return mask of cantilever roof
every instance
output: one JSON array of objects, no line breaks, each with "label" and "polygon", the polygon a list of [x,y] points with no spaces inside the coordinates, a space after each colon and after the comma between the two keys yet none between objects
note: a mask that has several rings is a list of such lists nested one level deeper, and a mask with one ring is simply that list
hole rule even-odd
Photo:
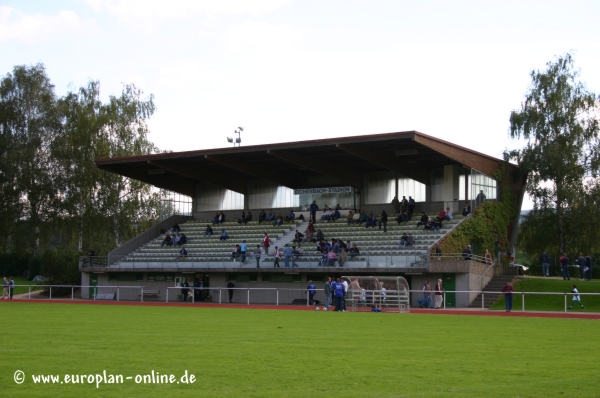
[{"label": "cantilever roof", "polygon": [[[491,176],[504,161],[416,131],[402,132],[261,145],[224,148],[104,159],[94,161],[99,168],[189,196],[194,196],[196,182],[208,182],[246,195],[249,179],[265,180],[294,189],[319,187],[319,180],[326,186],[331,186],[333,181],[358,188],[363,188],[363,174],[368,172],[393,171],[426,184],[429,180],[429,170],[446,165],[460,165],[478,170]],[[507,164],[513,172],[517,166]]]}]

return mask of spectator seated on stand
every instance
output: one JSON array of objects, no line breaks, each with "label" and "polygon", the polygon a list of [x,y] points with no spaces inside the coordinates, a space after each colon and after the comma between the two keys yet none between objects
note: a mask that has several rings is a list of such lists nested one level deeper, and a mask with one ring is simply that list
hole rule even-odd
[{"label": "spectator seated on stand", "polygon": [[422,215],[419,222],[417,224],[416,228],[417,228],[422,225],[426,225],[429,220],[429,218],[425,212],[422,212]]},{"label": "spectator seated on stand", "polygon": [[185,247],[185,245],[183,245],[177,257],[178,261],[180,259],[185,259],[187,257],[188,253]]},{"label": "spectator seated on stand", "polygon": [[221,211],[216,214],[214,219],[213,220],[213,225],[225,223],[225,216],[223,212]]},{"label": "spectator seated on stand", "polygon": [[359,248],[355,245],[357,244],[353,244],[352,248],[350,250],[349,254],[352,258],[360,254]]},{"label": "spectator seated on stand", "polygon": [[335,211],[329,208],[325,208],[321,217],[321,220],[325,221],[323,222],[335,221]]},{"label": "spectator seated on stand", "polygon": [[433,227],[433,220],[431,219],[429,219],[426,224],[425,223],[424,230],[426,230],[431,231]]},{"label": "spectator seated on stand", "polygon": [[271,211],[273,210],[270,210],[267,216],[267,217],[266,221],[270,222],[274,222],[275,220],[275,214]]},{"label": "spectator seated on stand", "polygon": [[209,236],[213,235],[213,230],[211,226],[207,224],[205,232],[203,236],[206,237],[211,237]]},{"label": "spectator seated on stand", "polygon": [[220,241],[229,239],[229,236],[227,232],[223,229],[219,239]]},{"label": "spectator seated on stand", "polygon": [[258,223],[261,224],[261,223],[266,221],[266,218],[267,216],[264,210],[260,210],[262,211],[259,214]]},{"label": "spectator seated on stand", "polygon": [[342,217],[341,216],[339,209],[336,208],[334,211],[332,218],[333,221],[337,221],[336,220]]},{"label": "spectator seated on stand", "polygon": [[453,219],[453,214],[450,208],[451,207],[447,207],[446,209],[446,213],[443,219],[447,221],[449,221]]},{"label": "spectator seated on stand", "polygon": [[316,236],[316,240],[320,242],[321,241],[325,239],[323,238],[325,238],[323,233],[320,228],[319,230],[318,228]]},{"label": "spectator seated on stand", "polygon": [[366,215],[362,209],[361,211],[358,220],[356,224],[359,226],[363,223],[366,223],[368,216],[367,218],[367,213]]},{"label": "spectator seated on stand", "polygon": [[180,232],[181,230],[180,226],[175,222],[171,230],[171,232],[176,233]]},{"label": "spectator seated on stand", "polygon": [[299,243],[303,241],[304,235],[298,230],[296,230],[293,241],[295,243]]},{"label": "spectator seated on stand", "polygon": [[446,213],[443,208],[442,208],[439,213],[438,215],[441,219],[445,219],[444,218],[446,215]]},{"label": "spectator seated on stand", "polygon": [[318,250],[318,253],[320,253],[321,257],[320,257],[318,265],[319,267],[326,266],[328,259],[328,251],[324,248],[320,249],[322,250]]},{"label": "spectator seated on stand", "polygon": [[187,238],[185,234],[183,233],[182,233],[179,239],[177,244],[180,246],[187,243]]},{"label": "spectator seated on stand", "polygon": [[327,256],[327,264],[329,267],[333,267],[335,266],[335,262],[337,257],[336,254],[333,249],[330,249]]},{"label": "spectator seated on stand", "polygon": [[398,243],[398,245],[399,247],[407,245],[408,237],[407,233],[404,233],[401,237]]},{"label": "spectator seated on stand", "polygon": [[353,211],[349,211],[349,212],[347,216],[347,225],[349,226],[351,225],[353,221],[354,213]]},{"label": "spectator seated on stand", "polygon": [[370,212],[365,223],[365,228],[367,228],[371,227],[375,228],[377,224],[377,220],[375,216],[374,216],[372,212]]},{"label": "spectator seated on stand", "polygon": [[462,211],[462,215],[465,217],[469,215],[471,212],[471,207],[469,203],[467,202],[466,202],[464,207]]},{"label": "spectator seated on stand", "polygon": [[356,211],[353,217],[352,222],[353,224],[357,224],[360,218],[361,210],[359,209],[360,210]]},{"label": "spectator seated on stand", "polygon": [[278,213],[274,221],[273,222],[273,226],[281,226],[283,223],[283,217]]},{"label": "spectator seated on stand", "polygon": [[252,221],[253,217],[251,212],[249,211],[246,216],[245,223],[246,224],[251,221]]},{"label": "spectator seated on stand", "polygon": [[341,248],[341,244],[340,240],[336,239],[332,239],[332,248],[336,254],[339,253],[339,252]]},{"label": "spectator seated on stand", "polygon": [[172,240],[171,236],[167,233],[164,238],[161,244],[161,247],[167,245],[165,246],[170,246],[172,241]]},{"label": "spectator seated on stand", "polygon": [[439,216],[433,221],[432,230],[434,231],[438,231],[443,227],[442,222],[442,218],[440,218]]},{"label": "spectator seated on stand", "polygon": [[406,243],[406,246],[414,246],[415,244],[415,239],[412,234],[413,233],[409,233]]},{"label": "spectator seated on stand", "polygon": [[174,247],[179,244],[180,234],[174,234],[172,238],[171,246],[172,245]]},{"label": "spectator seated on stand", "polygon": [[293,210],[290,210],[290,213],[285,218],[285,222],[289,223],[295,220],[295,214]]},{"label": "spectator seated on stand", "polygon": [[245,211],[242,211],[241,217],[238,220],[238,224],[246,223],[246,215]]},{"label": "spectator seated on stand", "polygon": [[401,224],[403,221],[403,214],[400,210],[400,212],[398,212],[395,219],[398,224]]}]

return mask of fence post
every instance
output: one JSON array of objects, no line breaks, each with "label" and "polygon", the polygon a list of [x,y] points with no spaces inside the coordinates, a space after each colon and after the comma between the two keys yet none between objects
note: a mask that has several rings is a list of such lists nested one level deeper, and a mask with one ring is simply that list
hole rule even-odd
[{"label": "fence post", "polygon": [[446,309],[446,292],[444,289],[443,294],[443,308]]},{"label": "fence post", "polygon": [[567,313],[567,293],[564,293],[564,312]]},{"label": "fence post", "polygon": [[120,288],[121,287],[117,286],[117,301],[120,301]]},{"label": "fence post", "polygon": [[522,292],[522,310],[524,313],[525,309],[525,292]]},{"label": "fence post", "polygon": [[279,288],[277,288],[276,291],[276,304],[278,307],[279,303]]},{"label": "fence post", "polygon": [[72,285],[71,289],[72,293],[71,291],[71,300],[74,300],[74,288]]},{"label": "fence post", "polygon": [[484,310],[485,309],[484,304],[484,293],[485,292],[481,291],[482,299],[482,308],[480,309]]},{"label": "fence post", "polygon": [[50,285],[49,290],[49,298],[51,301],[52,297],[52,285]]},{"label": "fence post", "polygon": [[250,305],[250,288],[247,288],[247,305]]},{"label": "fence post", "polygon": [[29,285],[28,288],[29,292],[28,290],[28,298],[31,299],[31,285]]},{"label": "fence post", "polygon": [[219,304],[222,304],[222,290],[223,289],[219,288]]},{"label": "fence post", "polygon": [[142,303],[143,301],[143,294],[144,290],[142,286],[141,291],[140,297]]}]

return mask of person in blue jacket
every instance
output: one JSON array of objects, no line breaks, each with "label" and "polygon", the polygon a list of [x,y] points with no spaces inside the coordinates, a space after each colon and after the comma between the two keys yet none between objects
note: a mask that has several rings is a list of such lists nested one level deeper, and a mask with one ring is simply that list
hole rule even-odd
[{"label": "person in blue jacket", "polygon": [[314,295],[316,294],[316,290],[315,285],[314,285],[312,280],[309,280],[309,283],[307,287],[307,291],[309,295],[309,305],[312,306],[314,305]]},{"label": "person in blue jacket", "polygon": [[339,277],[337,277],[335,282],[332,283],[332,289],[334,293],[335,303],[335,307],[336,307],[335,311],[343,311],[344,288],[344,287]]}]

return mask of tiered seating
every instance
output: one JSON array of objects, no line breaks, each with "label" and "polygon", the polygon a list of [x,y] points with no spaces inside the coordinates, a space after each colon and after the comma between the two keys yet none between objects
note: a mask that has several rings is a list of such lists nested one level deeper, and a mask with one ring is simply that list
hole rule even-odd
[{"label": "tiered seating", "polygon": [[[187,238],[185,245],[188,255],[185,259],[177,259],[181,247],[173,247],[161,246],[164,235],[158,236],[150,242],[121,260],[122,263],[149,262],[207,262],[232,261],[231,253],[236,244],[246,240],[249,254],[253,251],[257,244],[261,243],[265,232],[268,233],[272,246],[276,245],[277,241],[283,237],[285,233],[291,229],[293,225],[287,224],[275,227],[270,224],[264,223],[260,225],[255,221],[243,224],[231,221],[214,226],[208,221],[190,221],[181,225],[181,233],[185,234]],[[212,225],[215,234],[209,237],[204,236],[207,223]],[[229,239],[224,241],[219,240],[222,228],[228,232]]]},{"label": "tiered seating", "polygon": [[[360,226],[352,224],[348,227],[347,220],[343,218],[333,222],[318,222],[314,228],[323,232],[325,239],[329,241],[333,238],[340,239],[345,242],[350,240],[352,244],[356,244],[360,251],[360,255],[353,258],[348,257],[351,268],[353,262],[365,262],[368,256],[370,266],[387,265],[408,266],[419,262],[421,257],[428,253],[428,248],[432,245],[445,233],[464,218],[460,216],[451,221],[444,222],[441,231],[424,231],[422,226],[416,227],[418,220],[414,216],[412,221],[399,224],[394,221],[388,223],[387,233],[377,228],[365,228],[364,223]],[[316,243],[303,243],[304,255],[296,261],[302,263],[309,262],[315,267],[321,258],[321,254],[317,252]],[[404,232],[411,233],[415,239],[415,246],[397,246],[401,237]],[[305,222],[297,226],[303,234],[309,223]]]},{"label": "tiered seating", "polygon": [[[186,248],[189,255],[184,259],[178,259],[179,247],[161,247],[164,235],[159,236],[121,260],[115,267],[140,268],[156,266],[161,268],[178,267],[240,267],[239,259],[235,265],[231,253],[236,244],[240,244],[243,239],[247,241],[247,267],[255,266],[252,252],[261,241],[265,232],[269,234],[271,245],[268,256],[263,253],[262,258],[267,268],[272,267],[274,259],[272,255],[275,246],[283,247],[285,243],[291,244],[296,226],[303,234],[308,225],[307,221],[299,221],[275,227],[270,223],[258,224],[257,220],[244,225],[232,220],[213,227],[214,233],[211,237],[204,237],[206,226],[211,221],[197,220],[180,225],[187,238]],[[345,217],[334,222],[318,222],[314,227],[321,230],[328,241],[334,238],[356,244],[360,251],[360,255],[348,259],[348,267],[376,267],[380,266],[413,267],[420,262],[430,246],[434,244],[441,236],[461,220],[463,216],[455,216],[454,220],[444,222],[441,231],[424,231],[422,226],[416,229],[417,219],[400,225],[393,221],[388,223],[387,234],[377,228],[365,228],[364,224],[348,226]],[[300,267],[317,267],[322,255],[317,252],[315,243],[303,242],[304,254],[296,261]],[[398,246],[398,242],[404,232],[413,234],[415,245],[410,247]],[[225,241],[219,241],[221,229],[225,229],[231,237]],[[192,264],[197,262],[205,264]]]}]

